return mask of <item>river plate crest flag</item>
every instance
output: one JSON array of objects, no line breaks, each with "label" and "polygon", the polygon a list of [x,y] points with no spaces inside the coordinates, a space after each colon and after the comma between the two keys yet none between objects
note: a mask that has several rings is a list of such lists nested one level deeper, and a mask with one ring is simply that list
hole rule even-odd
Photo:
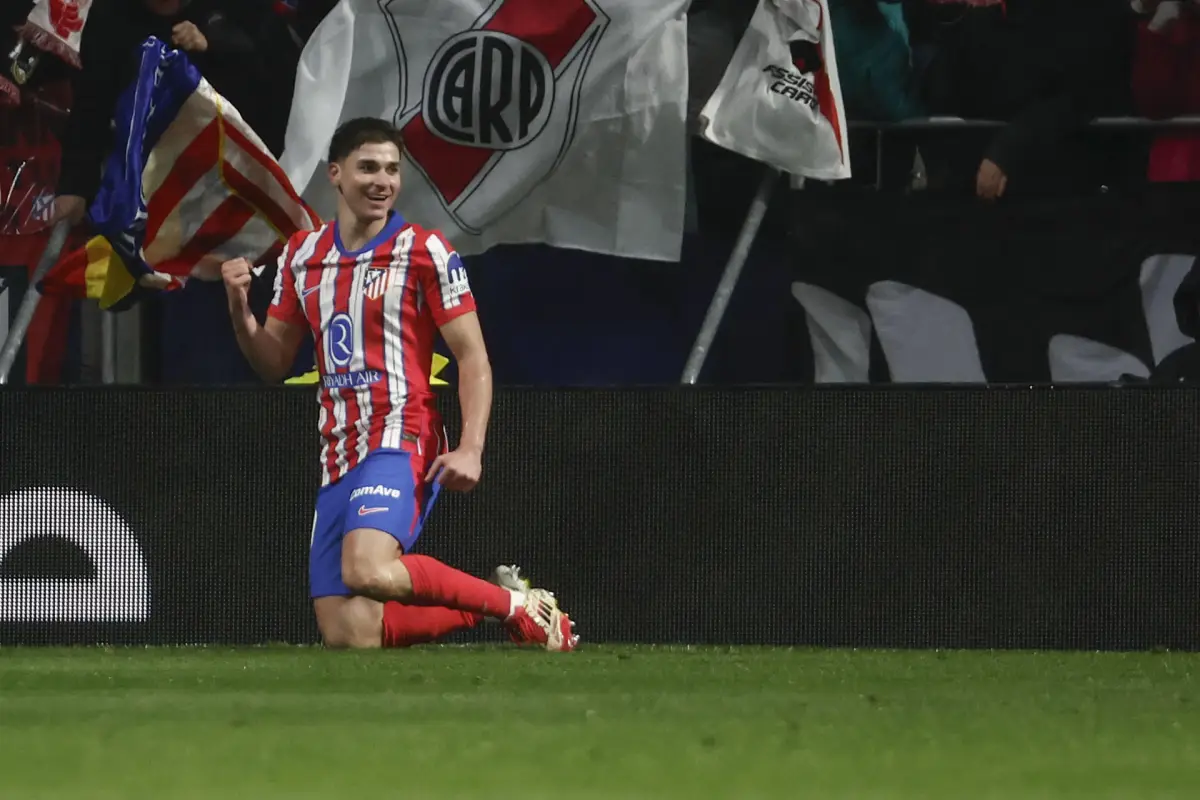
[{"label": "river plate crest flag", "polygon": [[282,164],[292,183],[319,212],[329,215],[336,200],[322,175],[330,139],[339,122],[363,116],[389,118],[403,130],[407,153],[403,167],[405,215],[442,231],[463,255],[478,253],[500,243],[542,243],[622,256],[674,261],[680,256],[686,195],[687,0],[342,0],[324,20],[305,46],[297,75]]}]

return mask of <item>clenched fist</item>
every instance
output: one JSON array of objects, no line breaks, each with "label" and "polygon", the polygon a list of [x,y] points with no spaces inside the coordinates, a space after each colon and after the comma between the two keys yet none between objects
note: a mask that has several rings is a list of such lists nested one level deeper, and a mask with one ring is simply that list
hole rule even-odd
[{"label": "clenched fist", "polygon": [[237,313],[249,313],[248,294],[252,278],[252,265],[245,257],[223,262],[221,270],[222,277],[226,290],[231,311]]}]

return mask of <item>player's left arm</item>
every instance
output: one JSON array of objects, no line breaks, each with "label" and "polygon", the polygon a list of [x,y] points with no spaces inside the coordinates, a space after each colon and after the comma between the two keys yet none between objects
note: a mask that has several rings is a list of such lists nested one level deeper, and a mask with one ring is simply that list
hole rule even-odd
[{"label": "player's left arm", "polygon": [[[446,488],[458,491],[469,491],[478,483],[492,401],[492,369],[463,262],[439,233],[429,233],[422,249],[419,272],[424,290],[423,294],[441,334],[457,363],[459,400],[463,419],[463,429],[457,449],[437,457],[426,477],[427,481],[436,480]],[[419,260],[413,257],[414,267]]]},{"label": "player's left arm", "polygon": [[457,364],[459,400],[463,419],[463,428],[458,448],[481,454],[484,447],[493,394],[492,369],[477,314],[473,311],[458,316],[440,328],[442,336],[450,349]]}]

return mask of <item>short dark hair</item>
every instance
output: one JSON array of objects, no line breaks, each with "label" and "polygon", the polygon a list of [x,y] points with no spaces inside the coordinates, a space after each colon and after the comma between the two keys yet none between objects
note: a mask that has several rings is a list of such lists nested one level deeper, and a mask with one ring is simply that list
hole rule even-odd
[{"label": "short dark hair", "polygon": [[356,150],[366,144],[380,144],[391,143],[396,145],[402,155],[404,151],[404,143],[401,131],[391,123],[382,119],[365,117],[349,120],[338,127],[331,140],[328,156],[328,163],[340,162]]}]

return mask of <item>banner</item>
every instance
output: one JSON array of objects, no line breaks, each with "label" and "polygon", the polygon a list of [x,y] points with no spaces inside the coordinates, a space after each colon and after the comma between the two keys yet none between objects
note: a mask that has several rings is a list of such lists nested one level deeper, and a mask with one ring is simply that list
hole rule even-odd
[{"label": "banner", "polygon": [[18,29],[21,36],[40,49],[52,53],[76,68],[80,67],[79,49],[81,37],[93,0],[36,0],[24,26]]},{"label": "banner", "polygon": [[[150,37],[142,46],[139,75],[118,101],[115,117],[115,146],[106,163],[100,187],[88,213],[92,227],[103,239],[65,257],[43,284],[47,292],[75,293],[80,286],[101,286],[99,297],[107,308],[120,309],[136,296],[135,289],[162,290],[177,288],[189,277],[218,281],[221,262],[243,256],[257,263],[271,258],[293,232],[317,228],[321,220],[303,203],[264,144],[230,103],[214,90],[182,53]],[[89,272],[91,280],[78,277]]]},{"label": "banner", "polygon": [[[416,549],[480,576],[512,562],[557,595],[590,643],[733,644],[796,646],[1200,650],[1194,610],[1200,591],[1200,491],[1200,390],[1162,387],[805,389],[668,387],[659,389],[564,391],[497,390],[480,486],[468,495],[442,494]],[[205,644],[311,643],[317,639],[308,592],[307,556],[319,473],[316,403],[310,387],[169,391],[107,386],[0,391],[0,440],[7,446],[0,476],[0,646],[62,643]],[[453,438],[457,426],[456,399],[450,390],[440,395]],[[497,626],[482,626],[467,636],[502,638]]]},{"label": "banner", "polygon": [[282,163],[293,184],[322,214],[331,215],[335,200],[324,173],[329,141],[339,122],[361,116],[386,117],[402,128],[407,148],[400,205],[407,217],[443,231],[464,256],[504,243],[537,242],[610,254],[671,261],[679,257],[685,210],[687,67],[685,0],[394,0],[342,0],[311,37],[300,60]]},{"label": "banner", "polygon": [[1200,334],[1197,312],[1200,308],[1200,235],[1193,221],[1194,189],[1159,188],[1140,196],[1104,195],[1020,200],[998,205],[934,196],[891,197],[870,192],[800,192],[796,199],[794,308],[809,329],[817,382],[980,383],[1103,382],[1158,379],[1168,370],[1177,380]]},{"label": "banner", "polygon": [[847,129],[827,0],[759,0],[759,5],[717,89],[700,113],[702,136],[713,143],[793,175],[829,180],[850,178]]}]

